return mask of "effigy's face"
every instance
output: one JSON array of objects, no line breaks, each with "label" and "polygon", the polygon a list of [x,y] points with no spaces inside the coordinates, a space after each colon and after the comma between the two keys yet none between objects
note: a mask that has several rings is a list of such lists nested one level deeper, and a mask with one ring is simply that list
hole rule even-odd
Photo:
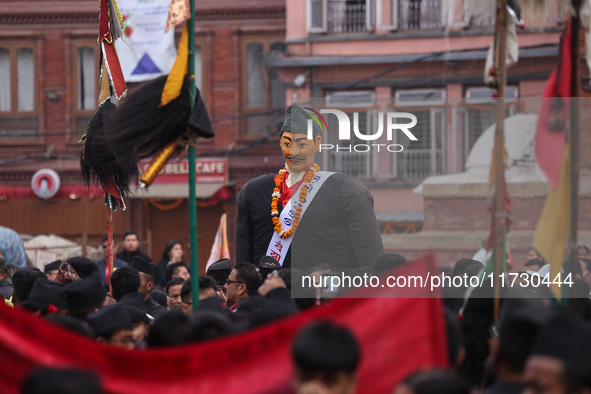
[{"label": "effigy's face", "polygon": [[309,140],[306,134],[299,133],[283,132],[280,140],[280,144],[285,161],[288,166],[292,171],[297,172],[307,171],[314,163],[316,153],[318,152],[321,142],[321,137],[317,136],[314,140]]}]

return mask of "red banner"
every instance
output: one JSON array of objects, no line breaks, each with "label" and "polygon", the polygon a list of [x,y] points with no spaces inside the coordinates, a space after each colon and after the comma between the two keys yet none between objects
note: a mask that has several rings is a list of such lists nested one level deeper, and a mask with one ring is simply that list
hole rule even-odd
[{"label": "red banner", "polygon": [[[17,393],[22,383],[34,367],[41,365],[56,367],[73,367],[93,370],[99,374],[105,393],[267,393],[289,392],[292,377],[291,344],[294,335],[306,324],[313,320],[326,319],[351,328],[360,342],[362,358],[359,373],[359,393],[391,393],[398,382],[409,374],[421,368],[444,367],[448,364],[444,330],[442,307],[439,299],[433,298],[412,299],[374,298],[338,299],[327,305],[309,310],[287,319],[242,334],[204,343],[164,349],[130,351],[100,344],[69,332],[27,312],[0,304],[0,393]],[[402,268],[397,275],[418,275],[434,268],[433,257],[427,256]]]}]

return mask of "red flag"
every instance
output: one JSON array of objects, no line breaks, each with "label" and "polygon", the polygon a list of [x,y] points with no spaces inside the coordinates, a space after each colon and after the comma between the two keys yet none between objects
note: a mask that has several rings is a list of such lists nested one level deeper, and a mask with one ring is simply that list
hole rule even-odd
[{"label": "red flag", "polygon": [[[92,370],[98,373],[105,393],[220,393],[275,393],[289,390],[293,373],[290,350],[293,337],[307,323],[320,319],[333,321],[352,330],[360,343],[362,357],[359,369],[359,392],[376,393],[392,393],[394,387],[407,375],[421,368],[447,367],[447,353],[442,308],[438,298],[351,298],[337,300],[327,305],[311,309],[287,319],[241,334],[199,344],[143,351],[128,350],[100,344],[70,332],[28,312],[0,304],[0,393],[20,393],[20,386],[28,374],[37,366],[68,367]],[[398,275],[422,275],[435,270],[433,255],[428,255],[400,269]]]},{"label": "red flag", "polygon": [[560,48],[560,57],[558,66],[552,72],[545,88],[539,114],[535,142],[535,149],[536,159],[540,167],[546,176],[552,188],[557,188],[566,138],[570,98],[572,94],[571,87],[571,78],[572,68],[570,43],[572,32],[570,23],[561,37]]}]

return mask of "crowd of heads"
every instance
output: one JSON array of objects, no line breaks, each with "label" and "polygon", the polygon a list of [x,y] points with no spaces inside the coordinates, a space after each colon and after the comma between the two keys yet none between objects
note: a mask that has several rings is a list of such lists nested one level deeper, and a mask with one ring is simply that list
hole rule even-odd
[{"label": "crowd of heads", "polygon": [[[43,272],[36,268],[20,269],[12,277],[12,303],[17,307],[27,310],[77,334],[92,338],[101,344],[129,349],[141,349],[185,345],[238,334],[294,315],[303,310],[327,301],[321,294],[312,300],[293,297],[291,291],[292,270],[265,256],[257,265],[249,263],[234,264],[228,259],[222,259],[209,266],[205,275],[198,277],[199,291],[194,295],[190,268],[183,260],[176,241],[170,241],[157,265],[135,255],[127,265],[114,270],[106,284],[100,279],[97,263],[83,257],[75,257],[47,264]],[[448,368],[414,370],[393,391],[400,394],[489,392],[494,393],[517,387],[527,393],[557,392],[582,393],[591,392],[591,324],[591,302],[590,297],[591,264],[587,247],[580,245],[577,249],[577,263],[572,266],[577,293],[557,307],[548,302],[551,289],[527,288],[513,289],[511,294],[503,294],[496,320],[494,300],[485,292],[465,300],[465,289],[442,288],[442,313],[445,322]],[[349,329],[327,321],[316,321],[302,328],[292,341],[293,385],[295,392],[354,392],[358,384],[358,371],[362,356],[358,341]],[[39,369],[28,378],[23,392],[34,392],[40,378],[54,383],[56,392],[69,392],[60,386],[64,380],[74,385],[100,384],[94,375],[71,370]],[[374,275],[391,275],[408,263],[404,256],[394,253],[383,253],[372,264],[368,271]],[[462,257],[450,267],[440,267],[442,273],[452,276],[480,276],[484,266],[480,261]],[[528,260],[513,270],[521,274],[540,275],[548,265],[533,248],[528,253]],[[158,265],[163,264],[165,284],[158,283]],[[6,262],[0,258],[0,280],[6,273]]]}]

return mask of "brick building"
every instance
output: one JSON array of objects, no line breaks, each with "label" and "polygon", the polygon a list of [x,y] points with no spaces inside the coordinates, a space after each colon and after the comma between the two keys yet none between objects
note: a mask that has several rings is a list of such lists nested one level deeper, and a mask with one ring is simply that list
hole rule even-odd
[{"label": "brick building", "polygon": [[[106,232],[106,212],[101,191],[96,188],[86,189],[82,185],[79,163],[81,145],[78,141],[87,121],[95,109],[98,89],[98,2],[87,0],[23,0],[0,2],[0,223],[24,234],[54,233],[72,239],[96,245]],[[284,113],[284,87],[275,74],[263,66],[262,55],[281,47],[285,37],[285,6],[282,0],[260,0],[245,2],[222,0],[197,1],[196,18],[197,78],[217,136],[212,141],[199,142],[197,156],[207,153],[226,161],[229,175],[223,185],[197,185],[198,205],[199,261],[207,260],[221,213],[228,210],[230,239],[233,234],[235,193],[247,180],[259,174],[275,170],[283,162],[274,144],[265,138]],[[154,193],[129,201],[127,211],[114,213],[116,235],[120,236],[128,229],[135,229],[140,235],[143,249],[158,261],[165,244],[170,239],[180,239],[187,250],[189,229],[186,191],[159,195]],[[54,169],[59,175],[62,187],[56,196],[48,200],[37,198],[31,191],[31,176],[41,168]],[[223,200],[210,201],[210,197],[224,187]],[[177,30],[177,43],[181,33]]]}]

